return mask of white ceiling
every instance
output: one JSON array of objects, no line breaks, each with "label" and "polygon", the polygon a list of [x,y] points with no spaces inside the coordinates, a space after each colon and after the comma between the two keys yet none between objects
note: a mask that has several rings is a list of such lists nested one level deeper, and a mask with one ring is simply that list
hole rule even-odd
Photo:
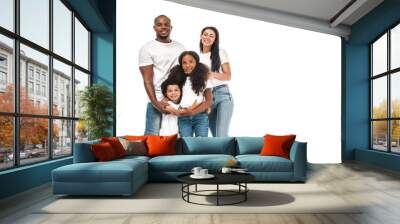
[{"label": "white ceiling", "polygon": [[[363,16],[380,4],[384,0],[166,0],[186,5],[215,11],[256,19],[268,22],[280,24],[309,30],[336,35],[347,38],[350,34],[351,30],[351,26]],[[346,10],[341,10],[349,4]]]}]

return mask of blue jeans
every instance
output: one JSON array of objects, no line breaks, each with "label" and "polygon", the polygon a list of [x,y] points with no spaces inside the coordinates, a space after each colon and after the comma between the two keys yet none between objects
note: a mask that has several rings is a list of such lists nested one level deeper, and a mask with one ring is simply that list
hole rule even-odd
[{"label": "blue jeans", "polygon": [[207,137],[208,135],[208,130],[209,126],[208,117],[206,113],[204,111],[193,116],[186,116],[178,117],[178,125],[180,137],[193,137],[193,133],[196,137]]},{"label": "blue jeans", "polygon": [[227,85],[222,85],[214,87],[213,92],[213,102],[210,114],[209,115],[209,124],[211,133],[213,137],[224,137],[228,136],[229,128],[233,111],[234,105],[232,96]]},{"label": "blue jeans", "polygon": [[161,120],[162,114],[149,102],[147,105],[146,115],[146,119],[145,135],[159,135],[160,130],[161,126]]}]

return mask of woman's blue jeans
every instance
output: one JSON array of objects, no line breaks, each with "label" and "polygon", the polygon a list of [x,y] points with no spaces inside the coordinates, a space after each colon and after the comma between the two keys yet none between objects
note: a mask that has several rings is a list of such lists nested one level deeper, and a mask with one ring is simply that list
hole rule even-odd
[{"label": "woman's blue jeans", "polygon": [[224,137],[228,136],[229,128],[233,111],[234,105],[232,96],[227,85],[223,85],[214,87],[213,92],[213,102],[211,112],[208,116],[209,116],[209,124],[211,133],[213,137]]},{"label": "woman's blue jeans", "polygon": [[193,116],[186,116],[178,117],[178,125],[180,137],[193,137],[193,133],[196,137],[207,137],[208,133],[209,123],[207,114],[204,111]]}]

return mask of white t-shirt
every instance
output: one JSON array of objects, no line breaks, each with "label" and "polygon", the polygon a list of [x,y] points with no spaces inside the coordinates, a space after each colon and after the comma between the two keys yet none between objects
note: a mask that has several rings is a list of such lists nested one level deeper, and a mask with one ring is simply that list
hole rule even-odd
[{"label": "white t-shirt", "polygon": [[[182,88],[182,98],[180,104],[181,107],[183,108],[187,108],[193,105],[196,100],[196,103],[201,103],[201,102],[205,101],[203,93],[204,93],[204,91],[199,93],[200,94],[196,94],[192,88],[192,84],[189,76],[187,76],[186,81],[183,87]],[[208,79],[206,86],[204,90],[208,88],[212,88],[211,83]]]},{"label": "white t-shirt", "polygon": [[170,43],[163,43],[156,40],[152,40],[144,45],[139,52],[139,67],[149,65],[153,65],[153,69],[154,73],[153,78],[153,83],[157,99],[160,100],[164,97],[161,90],[161,85],[164,80],[168,77],[170,70],[174,65],[178,64],[178,57],[185,49],[183,45],[175,41],[171,41]]},{"label": "white t-shirt", "polygon": [[[205,53],[203,53],[199,52],[200,60],[200,62],[208,66],[211,72],[211,60],[210,55],[211,57],[211,52]],[[229,63],[229,60],[226,51],[222,49],[220,49],[219,52],[220,59],[221,61],[221,65],[225,63]],[[226,80],[220,80],[213,78],[210,79],[210,80],[212,87],[215,87],[221,85],[228,84],[228,81]],[[222,72],[222,68],[221,66],[219,72],[223,73]]]},{"label": "white t-shirt", "polygon": [[[178,118],[176,115],[170,114],[162,114],[161,126],[160,133],[161,136],[166,136],[173,135],[178,133]],[[176,109],[180,108],[179,107],[179,105],[172,102],[173,101],[168,101],[169,105]]]}]

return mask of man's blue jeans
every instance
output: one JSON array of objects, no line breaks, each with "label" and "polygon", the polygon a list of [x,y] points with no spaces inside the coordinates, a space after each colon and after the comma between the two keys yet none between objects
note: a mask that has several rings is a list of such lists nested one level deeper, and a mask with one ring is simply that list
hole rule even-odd
[{"label": "man's blue jeans", "polygon": [[160,130],[161,126],[161,122],[162,114],[149,102],[147,105],[146,115],[146,119],[145,135],[159,135]]},{"label": "man's blue jeans", "polygon": [[193,137],[193,133],[196,137],[207,137],[208,135],[208,131],[209,125],[207,113],[203,112],[197,114],[193,116],[183,116],[178,118],[178,125],[180,137]]},{"label": "man's blue jeans", "polygon": [[233,111],[234,104],[232,96],[227,85],[223,85],[214,87],[213,92],[213,102],[211,111],[209,115],[209,124],[211,133],[213,137],[224,137],[228,136],[229,128]]}]

